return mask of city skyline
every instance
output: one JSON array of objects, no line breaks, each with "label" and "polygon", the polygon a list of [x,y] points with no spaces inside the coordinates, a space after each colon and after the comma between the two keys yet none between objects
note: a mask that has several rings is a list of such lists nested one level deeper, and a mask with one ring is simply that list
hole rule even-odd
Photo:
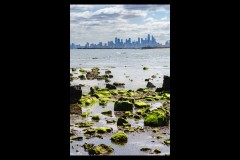
[{"label": "city skyline", "polygon": [[70,43],[70,49],[85,48],[134,48],[151,47],[170,47],[170,40],[167,40],[164,44],[158,43],[153,35],[149,34],[148,33],[147,37],[143,38],[142,37],[138,37],[137,40],[134,40],[131,38],[130,37],[124,40],[118,37],[115,37],[114,41],[102,42],[100,40],[100,42],[96,44],[89,42],[88,42],[85,44],[79,45],[81,44]]},{"label": "city skyline", "polygon": [[91,43],[98,44],[99,42],[108,43],[108,41],[115,41],[114,37],[120,37],[124,41],[130,37],[136,41],[138,40],[138,37],[143,37],[145,38],[147,34],[152,34],[158,43],[162,43],[163,44],[170,39],[170,5],[70,5],[70,43],[74,43],[79,44],[82,46],[86,44],[87,42]]}]

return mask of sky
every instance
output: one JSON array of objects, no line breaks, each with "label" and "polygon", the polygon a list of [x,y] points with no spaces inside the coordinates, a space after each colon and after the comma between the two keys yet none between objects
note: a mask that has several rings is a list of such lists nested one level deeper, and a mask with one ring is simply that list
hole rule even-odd
[{"label": "sky", "polygon": [[115,37],[122,39],[124,43],[126,39],[130,38],[136,41],[138,37],[143,38],[147,38],[147,33],[153,35],[158,43],[164,43],[168,40],[170,40],[170,5],[70,5],[70,43],[80,44],[81,46],[86,44],[87,42],[92,43],[98,44],[100,42],[106,43],[109,41],[115,41]]}]

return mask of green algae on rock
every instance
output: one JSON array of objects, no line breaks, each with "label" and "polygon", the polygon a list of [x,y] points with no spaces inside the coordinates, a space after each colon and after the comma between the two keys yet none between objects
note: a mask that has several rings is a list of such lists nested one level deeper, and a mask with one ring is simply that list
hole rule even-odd
[{"label": "green algae on rock", "polygon": [[153,150],[150,148],[141,148],[140,151],[149,151],[149,152]]},{"label": "green algae on rock", "polygon": [[81,69],[80,69],[79,71],[84,74],[85,74],[89,71]]},{"label": "green algae on rock", "polygon": [[87,128],[84,134],[90,134],[90,135],[95,133],[96,132],[95,129],[91,128],[88,129]]},{"label": "green algae on rock", "polygon": [[144,102],[140,101],[135,101],[134,105],[136,106],[134,107],[141,108],[150,107],[150,105]]},{"label": "green algae on rock", "polygon": [[160,130],[158,128],[154,128],[152,131],[155,133]]},{"label": "green algae on rock", "polygon": [[133,108],[134,104],[128,101],[116,101],[114,105],[114,111],[129,111],[133,110]]},{"label": "green algae on rock", "polygon": [[90,147],[88,150],[89,155],[99,155],[108,154],[112,152],[113,152],[114,149],[110,146],[108,146],[104,144],[101,144],[97,146]]},{"label": "green algae on rock", "polygon": [[126,84],[124,83],[114,82],[113,85],[116,86],[122,86]]},{"label": "green algae on rock", "polygon": [[163,126],[168,125],[169,121],[169,118],[167,117],[165,112],[157,110],[154,110],[148,114],[147,115],[144,121],[144,125],[147,126]]},{"label": "green algae on rock", "polygon": [[133,114],[129,111],[125,111],[124,114],[126,117],[133,117]]},{"label": "green algae on rock", "polygon": [[169,138],[165,140],[164,143],[164,144],[169,145],[170,145],[170,138]]},{"label": "green algae on rock", "polygon": [[111,141],[117,143],[118,144],[122,144],[127,143],[128,138],[127,134],[121,131],[119,131],[119,132],[115,134],[112,136],[111,137]]},{"label": "green algae on rock", "polygon": [[158,134],[157,139],[161,139],[165,137],[163,135],[159,135]]},{"label": "green algae on rock", "polygon": [[99,115],[93,115],[92,118],[94,120],[100,120]]},{"label": "green algae on rock", "polygon": [[79,101],[79,103],[83,105],[84,107],[86,105],[87,106],[91,105],[100,101],[95,97],[82,97]]},{"label": "green algae on rock", "polygon": [[107,123],[116,123],[116,120],[106,120]]}]

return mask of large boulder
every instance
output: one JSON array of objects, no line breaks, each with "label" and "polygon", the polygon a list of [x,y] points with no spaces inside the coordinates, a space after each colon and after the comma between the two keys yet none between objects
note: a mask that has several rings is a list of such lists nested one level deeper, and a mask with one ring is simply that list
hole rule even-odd
[{"label": "large boulder", "polygon": [[160,92],[165,91],[166,92],[170,92],[170,77],[168,76],[164,76],[162,88],[158,88],[154,91],[156,92]]},{"label": "large boulder", "polygon": [[114,111],[129,111],[133,110],[134,104],[128,101],[116,101],[114,105]]},{"label": "large boulder", "polygon": [[167,112],[157,110],[153,110],[155,111],[150,112],[146,117],[144,121],[144,125],[147,126],[165,126],[169,124],[169,114],[168,116]]},{"label": "large boulder", "polygon": [[78,102],[79,100],[80,98],[81,100],[82,94],[81,86],[70,86],[70,104],[74,104]]}]

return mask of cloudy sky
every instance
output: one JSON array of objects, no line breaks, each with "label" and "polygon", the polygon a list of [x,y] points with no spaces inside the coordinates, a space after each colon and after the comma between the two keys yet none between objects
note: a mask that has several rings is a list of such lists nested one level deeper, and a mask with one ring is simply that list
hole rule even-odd
[{"label": "cloudy sky", "polygon": [[106,43],[109,41],[114,41],[115,37],[122,39],[125,43],[125,39],[131,38],[136,41],[138,37],[143,38],[147,38],[147,34],[151,34],[155,37],[157,42],[161,43],[165,43],[165,41],[170,40],[170,5],[70,5],[70,43],[80,44],[81,46],[86,44],[86,42],[93,43],[97,43],[101,42]]}]

